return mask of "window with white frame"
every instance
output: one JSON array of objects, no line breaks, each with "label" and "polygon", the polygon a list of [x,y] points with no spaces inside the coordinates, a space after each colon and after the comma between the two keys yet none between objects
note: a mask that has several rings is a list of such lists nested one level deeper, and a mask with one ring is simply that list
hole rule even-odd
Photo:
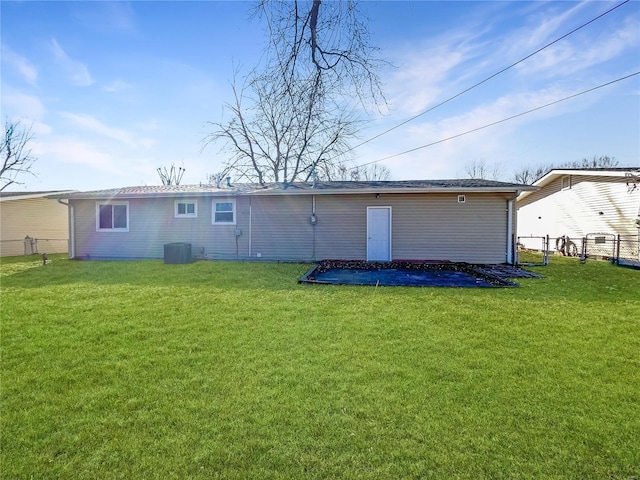
[{"label": "window with white frame", "polygon": [[236,224],[236,204],[235,199],[214,199],[212,202],[212,224]]},{"label": "window with white frame", "polygon": [[194,200],[175,200],[174,205],[174,214],[175,218],[197,218],[197,202]]},{"label": "window with white frame", "polygon": [[129,232],[129,203],[125,201],[123,202],[96,202],[96,231],[122,232]]},{"label": "window with white frame", "polygon": [[571,187],[571,177],[568,175],[562,177],[562,190],[570,189]]}]

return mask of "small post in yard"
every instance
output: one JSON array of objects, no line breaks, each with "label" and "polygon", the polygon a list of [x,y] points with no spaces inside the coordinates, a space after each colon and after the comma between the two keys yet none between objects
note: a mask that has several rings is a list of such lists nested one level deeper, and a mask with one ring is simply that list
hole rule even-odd
[{"label": "small post in yard", "polygon": [[620,263],[620,249],[621,237],[619,233],[617,236],[617,245],[614,245],[615,251],[615,264],[619,265]]},{"label": "small post in yard", "polygon": [[27,235],[24,240],[24,247],[25,255],[30,255],[35,253],[34,249],[33,238],[28,235]]},{"label": "small post in yard", "polygon": [[581,253],[580,257],[580,261],[583,265],[586,261],[587,257],[587,241],[588,241],[586,237],[583,237],[582,240]]},{"label": "small post in yard", "polygon": [[46,253],[43,253],[42,256],[43,265],[44,267],[47,263],[48,258]]},{"label": "small post in yard", "polygon": [[549,235],[547,234],[545,238],[543,240],[544,246],[543,261],[543,265],[547,266],[549,263],[549,244],[550,240],[549,239]]}]

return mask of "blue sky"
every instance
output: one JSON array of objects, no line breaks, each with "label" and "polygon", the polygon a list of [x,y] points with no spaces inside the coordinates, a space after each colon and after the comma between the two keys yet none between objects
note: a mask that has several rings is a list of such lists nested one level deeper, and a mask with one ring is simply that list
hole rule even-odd
[{"label": "blue sky", "polygon": [[[253,2],[60,2],[2,1],[1,118],[19,119],[33,128],[36,177],[21,177],[25,184],[10,190],[97,189],[161,183],[155,169],[175,164],[186,169],[182,184],[205,182],[207,174],[219,171],[225,156],[215,144],[202,149],[209,122],[222,120],[223,104],[231,99],[230,83],[236,70],[247,72],[259,59],[266,36],[261,24],[249,14]],[[362,1],[361,10],[369,17],[372,39],[392,66],[381,72],[390,109],[372,118],[360,135],[364,141],[440,103],[528,55],[622,2],[593,1],[577,2],[440,2],[399,0],[386,2]],[[368,163],[469,131],[640,71],[640,1],[628,3],[473,90],[352,151],[355,163]],[[465,166],[480,161],[500,171],[506,181],[518,167],[575,161],[602,155],[614,156],[622,166],[640,166],[640,75],[504,123],[381,162],[390,169],[392,180],[465,177]]]}]

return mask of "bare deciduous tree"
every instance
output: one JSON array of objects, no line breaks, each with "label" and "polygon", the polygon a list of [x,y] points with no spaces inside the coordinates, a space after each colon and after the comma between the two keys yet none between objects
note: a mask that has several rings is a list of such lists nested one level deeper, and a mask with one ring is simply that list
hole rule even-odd
[{"label": "bare deciduous tree", "polygon": [[619,162],[613,157],[606,156],[598,156],[594,155],[591,159],[586,158],[586,157],[579,161],[568,162],[560,165],[555,168],[612,168],[617,166]]},{"label": "bare deciduous tree", "polygon": [[498,165],[495,164],[491,165],[487,164],[484,160],[474,160],[466,163],[464,167],[465,173],[469,178],[476,179],[484,179],[497,180],[502,177],[502,172]]},{"label": "bare deciduous tree", "polygon": [[549,164],[535,167],[529,166],[525,166],[520,169],[515,171],[512,178],[517,183],[528,184],[532,184],[553,169],[569,169],[592,168],[612,168],[617,166],[619,162],[614,157],[604,156],[593,156],[591,159],[585,158],[579,161],[573,161],[560,164]]},{"label": "bare deciduous tree", "polygon": [[157,172],[164,186],[165,185],[179,185],[186,170],[182,167],[176,168],[173,162],[168,170],[166,167],[157,168]]},{"label": "bare deciduous tree", "polygon": [[528,185],[531,184],[538,179],[555,167],[552,165],[548,165],[544,166],[540,166],[536,167],[526,166],[519,169],[514,172],[512,178],[515,183],[524,184]]},{"label": "bare deciduous tree", "polygon": [[7,119],[5,122],[5,135],[0,146],[0,153],[3,163],[0,173],[0,191],[13,184],[20,185],[23,183],[18,181],[18,177],[27,174],[35,176],[31,169],[36,159],[32,154],[28,144],[34,139],[31,128],[24,128],[19,121],[11,121]]},{"label": "bare deciduous tree", "polygon": [[375,163],[369,165],[361,166],[357,166],[350,168],[342,164],[337,167],[337,180],[363,181],[385,181],[390,179],[391,173],[389,169],[386,166]]},{"label": "bare deciduous tree", "polygon": [[264,64],[246,75],[242,88],[233,80],[233,102],[225,105],[231,119],[212,124],[215,130],[205,139],[206,143],[221,141],[232,156],[225,166],[225,170],[247,180],[262,183],[269,181],[283,182],[306,181],[315,175],[321,178],[331,178],[338,160],[344,160],[349,141],[353,139],[361,123],[360,111],[384,101],[377,70],[382,63],[373,56],[377,50],[370,45],[367,27],[354,0],[327,2],[321,0],[305,1],[262,1],[256,8],[256,15],[267,23],[269,38]]}]

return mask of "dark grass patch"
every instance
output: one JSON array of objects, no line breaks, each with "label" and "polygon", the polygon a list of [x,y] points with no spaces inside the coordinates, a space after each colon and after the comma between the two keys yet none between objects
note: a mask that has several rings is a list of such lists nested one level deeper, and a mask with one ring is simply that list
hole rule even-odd
[{"label": "dark grass patch", "polygon": [[510,266],[503,266],[473,265],[465,263],[409,261],[373,262],[346,260],[324,260],[298,280],[302,283],[334,284],[343,285],[410,286],[435,287],[516,287],[519,285],[507,279],[519,277],[528,277],[538,275]]}]

